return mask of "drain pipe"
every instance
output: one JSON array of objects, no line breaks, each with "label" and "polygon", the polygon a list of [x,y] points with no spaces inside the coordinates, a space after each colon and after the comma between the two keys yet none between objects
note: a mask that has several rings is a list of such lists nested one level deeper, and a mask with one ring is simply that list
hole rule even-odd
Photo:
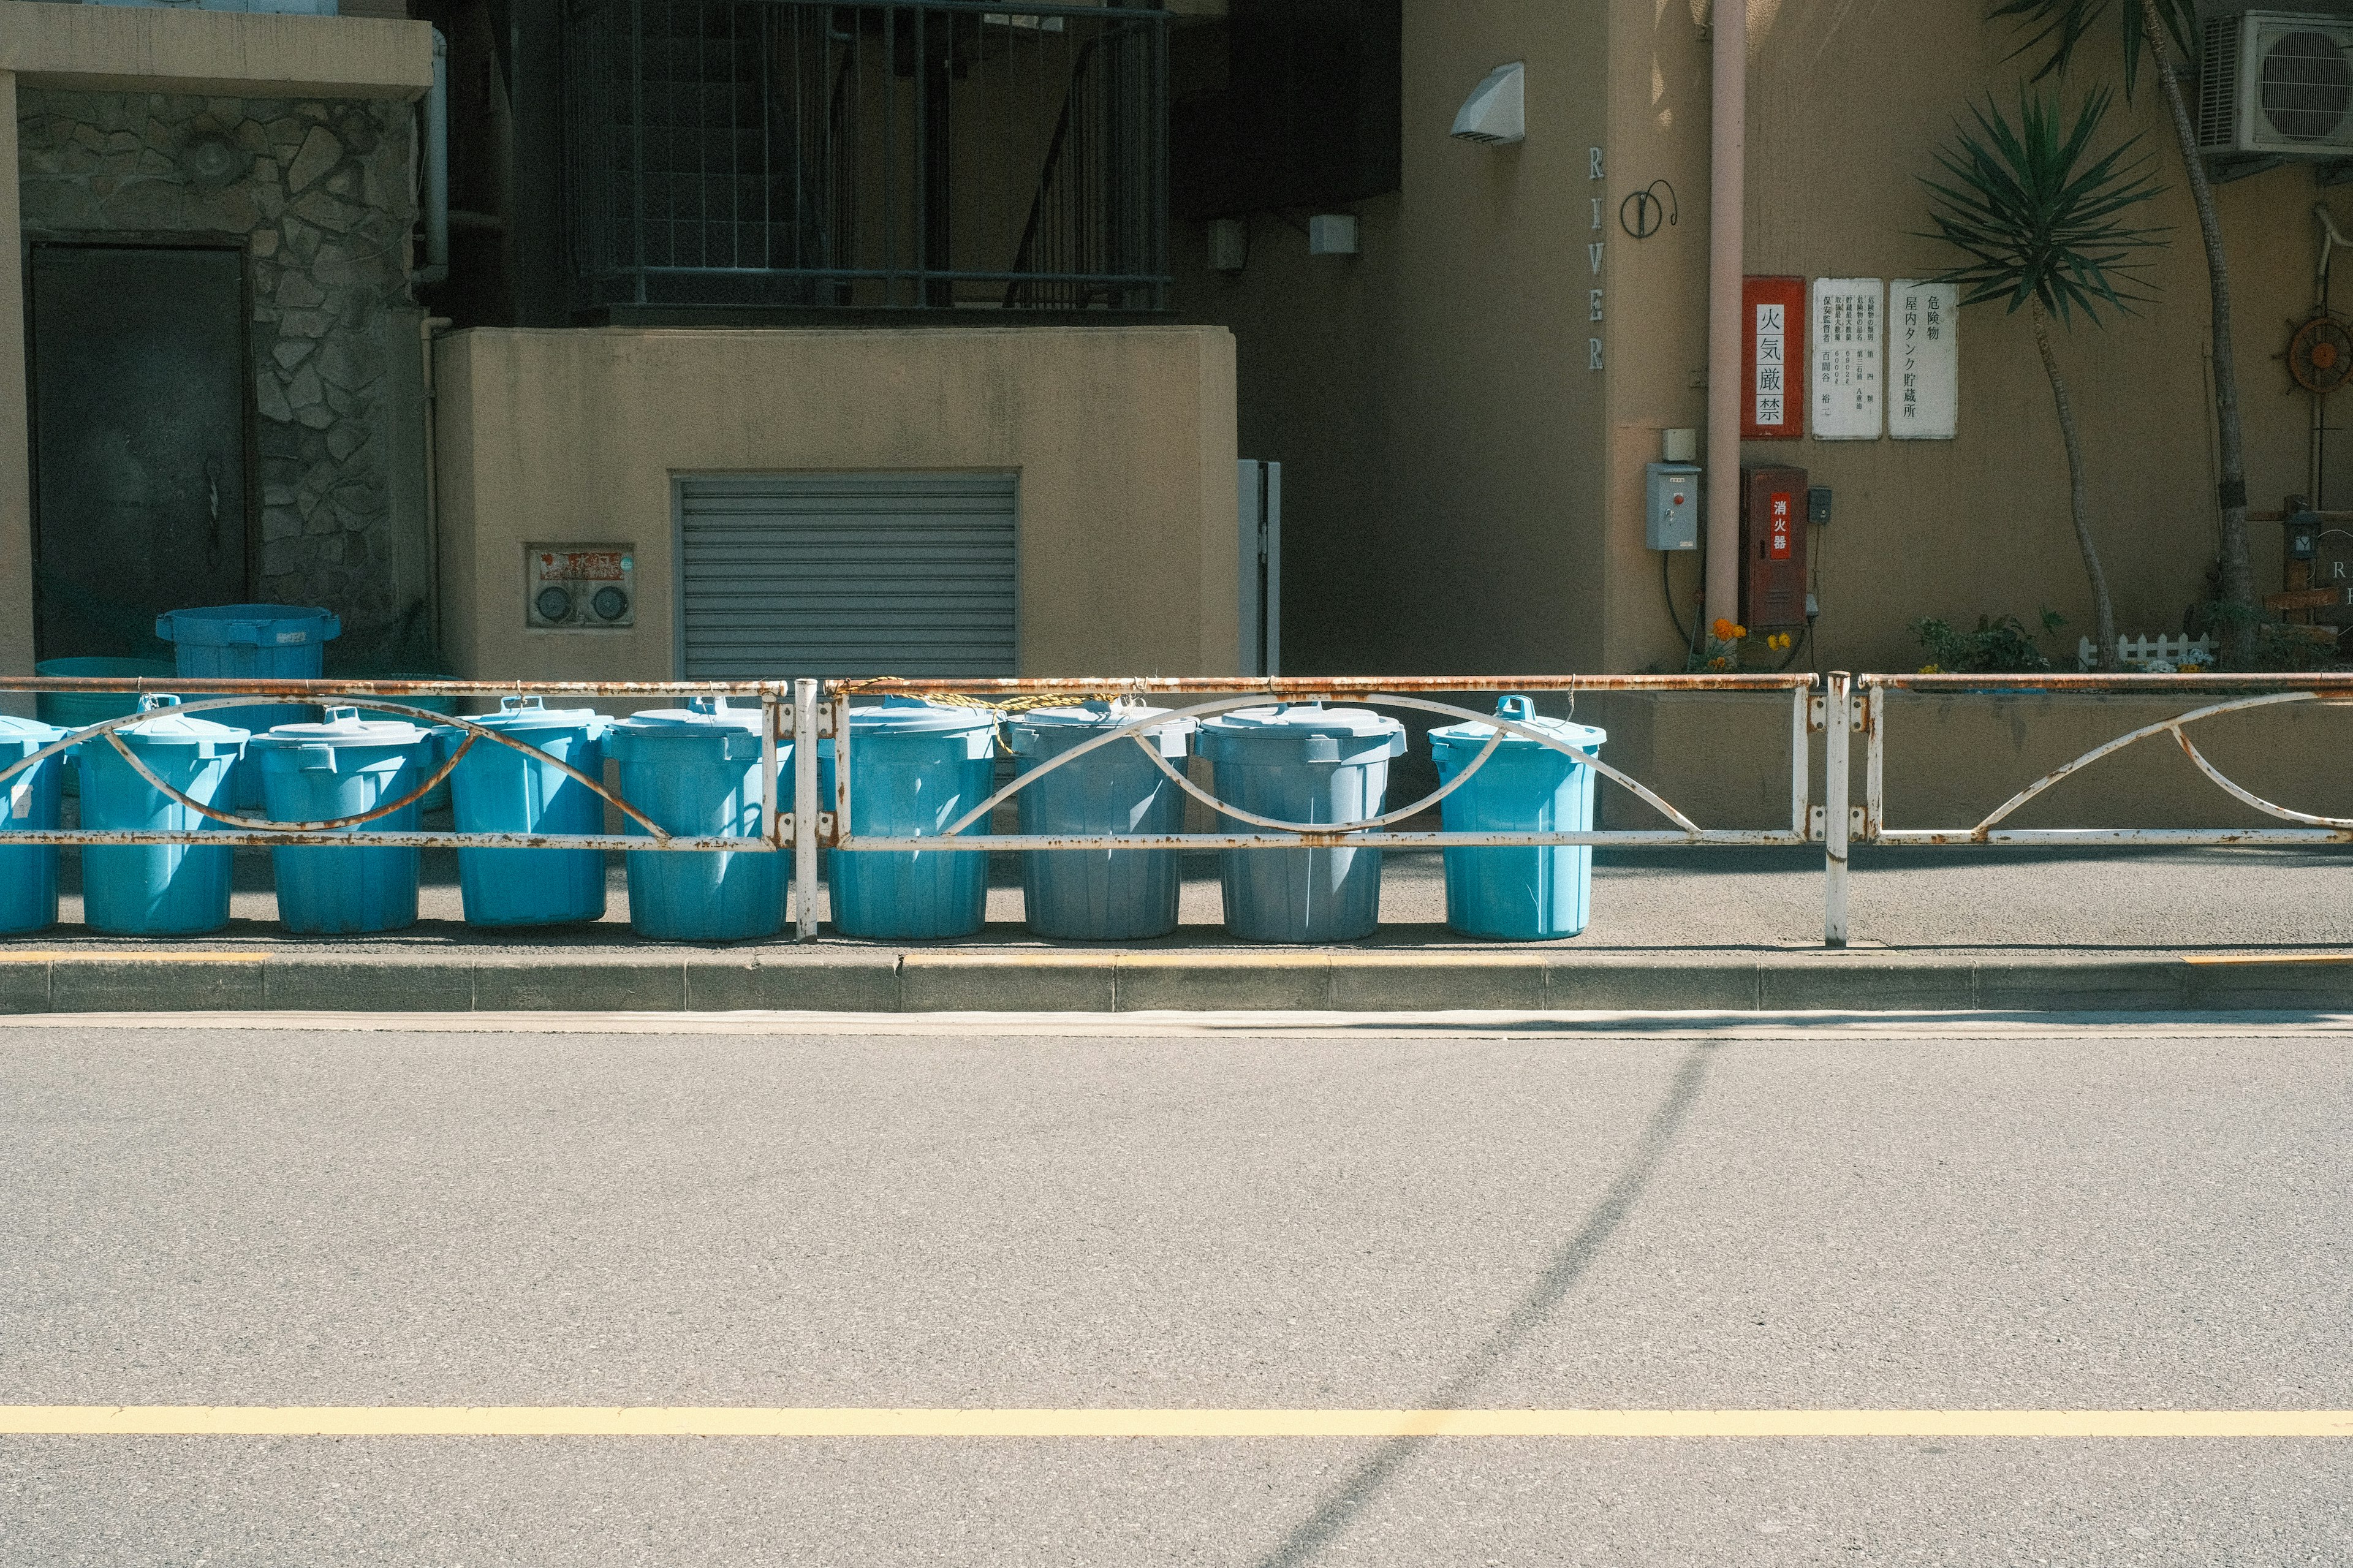
[{"label": "drain pipe", "polygon": [[427,602],[429,637],[437,658],[442,650],[442,594],[440,585],[438,491],[438,401],[434,359],[435,334],[452,326],[451,319],[427,314],[419,320],[423,400],[423,480],[427,562]]},{"label": "drain pipe", "polygon": [[1743,323],[1746,0],[1713,0],[1713,71],[1710,200],[1709,339],[1707,389],[1707,465],[1704,616],[1710,621],[1737,618],[1740,557],[1738,535]]},{"label": "drain pipe", "polygon": [[412,284],[422,287],[440,283],[448,277],[448,184],[447,41],[438,28],[432,32],[433,62],[431,82],[426,103],[423,216],[426,238],[426,264],[411,272]]}]

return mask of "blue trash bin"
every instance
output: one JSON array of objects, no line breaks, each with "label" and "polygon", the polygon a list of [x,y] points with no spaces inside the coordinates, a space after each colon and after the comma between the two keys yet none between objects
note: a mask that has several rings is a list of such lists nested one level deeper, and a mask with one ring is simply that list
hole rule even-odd
[{"label": "blue trash bin", "polygon": [[[155,636],[173,644],[178,676],[216,679],[316,679],[323,673],[323,645],[340,636],[340,618],[324,608],[266,604],[243,604],[173,610],[157,618]],[[259,734],[274,727],[317,720],[316,707],[301,704],[267,704],[211,710],[202,716]],[[251,758],[233,774],[234,802],[239,808],[263,805],[264,791],[257,759]]]},{"label": "blue trash bin", "polygon": [[[58,846],[28,845],[0,848],[0,936],[40,931],[56,923],[58,909]],[[65,754],[60,752],[0,779],[0,832],[55,829],[58,825]],[[68,731],[57,726],[0,714],[0,770],[16,766],[44,747],[63,739]]]},{"label": "blue trash bin", "polygon": [[[116,935],[194,935],[219,930],[229,921],[233,849],[226,845],[88,846],[81,854],[85,923],[97,931]],[[174,696],[146,696],[138,706],[156,716],[113,731],[154,775],[192,800],[214,809],[228,809],[230,778],[249,741],[248,731],[172,711],[181,701]],[[218,825],[159,791],[130,765],[103,736],[80,740],[74,750],[80,787],[80,826],[90,830],[207,831]]]},{"label": "blue trash bin", "polygon": [[[37,716],[44,723],[70,731],[138,711],[138,692],[127,685],[121,689],[99,691],[40,692],[37,700]],[[57,678],[126,678],[153,686],[159,681],[167,682],[176,670],[172,663],[154,659],[92,657],[41,660],[34,667],[37,676]],[[62,789],[67,795],[78,794],[78,770],[64,769]]]},{"label": "blue trash bin", "polygon": [[[1448,926],[1463,935],[1516,941],[1549,940],[1577,935],[1589,921],[1590,846],[1448,847],[1443,855]],[[1523,736],[1506,733],[1486,762],[1463,785],[1440,802],[1444,830],[1451,832],[1582,832],[1593,826],[1594,769]],[[1441,785],[1450,782],[1477,756],[1497,731],[1493,725],[1468,722],[1430,731],[1430,739]],[[1596,752],[1607,736],[1601,729],[1535,715],[1530,698],[1512,695],[1499,701],[1497,714],[1588,752]]]},{"label": "blue trash bin", "polygon": [[[765,832],[759,763],[762,748],[758,709],[730,709],[723,699],[693,699],[686,708],[641,711],[610,725],[603,748],[618,764],[621,796],[671,835],[732,835],[756,838]],[[631,923],[637,934],[661,940],[705,942],[742,941],[774,936],[784,923],[786,856],[768,849],[737,851],[629,851],[625,858]],[[778,744],[778,799],[788,802],[792,743]],[[646,829],[628,819],[624,831],[642,837]]]},{"label": "blue trash bin", "polygon": [[[281,725],[252,740],[248,751],[265,785],[265,808],[272,820],[286,823],[331,821],[359,816],[411,795],[425,782],[436,749],[429,731],[405,721],[362,720],[354,707],[330,708],[322,721]],[[279,847],[270,850],[280,921],[290,931],[310,935],[357,934],[402,929],[417,921],[420,850],[411,847]],[[419,826],[420,805],[413,800],[399,809],[340,832],[415,832]]]},{"label": "blue trash bin", "polygon": [[[459,702],[454,697],[412,694],[383,700],[396,701],[408,708],[419,708],[439,715],[455,715]],[[445,779],[419,802],[421,811],[427,813],[452,808],[452,796],[449,782]],[[420,722],[408,714],[361,705],[359,711],[363,719]],[[393,673],[377,678],[385,680],[438,680],[446,677],[432,674]]]},{"label": "blue trash bin", "polygon": [[[604,736],[611,721],[593,710],[547,710],[538,697],[504,697],[500,712],[475,717],[472,722],[530,745],[528,752],[478,735],[450,776],[456,831],[596,835],[604,830],[604,802],[589,786],[543,760],[540,753],[602,781]],[[601,850],[460,848],[458,855],[464,921],[470,925],[502,927],[569,924],[599,920],[607,907],[605,857]],[[452,727],[436,731],[445,757],[464,742],[467,731]]]},{"label": "blue trash bin", "polygon": [[[852,835],[897,837],[936,836],[993,793],[997,719],[993,710],[893,697],[877,706],[851,709]],[[853,851],[828,855],[833,926],[840,934],[871,940],[939,940],[976,934],[986,924],[987,851]],[[833,742],[820,742],[820,788],[827,800],[834,797]],[[985,836],[986,822],[966,830],[967,836]]]},{"label": "blue trash bin", "polygon": [[[1026,850],[1022,857],[1027,925],[1035,934],[1051,939],[1092,941],[1137,940],[1166,935],[1177,927],[1181,876],[1177,851],[1161,850]],[[1183,831],[1185,794],[1127,739],[1111,742],[1048,773],[1018,794],[1019,830],[1025,834],[1172,834]],[[1033,710],[1008,720],[1007,729],[1018,772],[1026,774],[1071,748],[1106,731],[1166,712],[1155,708],[1092,701],[1077,707]],[[1155,750],[1181,772],[1194,725],[1187,719],[1144,731]]]},{"label": "blue trash bin", "polygon": [[[1345,824],[1378,816],[1383,809],[1389,761],[1406,747],[1402,724],[1369,710],[1309,704],[1249,708],[1202,721],[1198,750],[1214,763],[1215,793],[1228,804],[1276,821],[1308,824]],[[1371,934],[1377,926],[1381,861],[1377,848],[1227,849],[1220,852],[1225,921],[1229,933],[1247,941],[1290,943],[1354,941]],[[1224,830],[1240,834],[1268,831],[1239,818],[1224,817]]]}]

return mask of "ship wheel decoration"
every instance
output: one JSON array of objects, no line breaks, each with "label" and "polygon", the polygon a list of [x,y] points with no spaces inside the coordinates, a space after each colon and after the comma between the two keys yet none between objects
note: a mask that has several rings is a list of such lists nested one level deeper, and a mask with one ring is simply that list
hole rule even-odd
[{"label": "ship wheel decoration", "polygon": [[2324,395],[2340,389],[2353,374],[2353,332],[2331,315],[2317,315],[2300,324],[2293,336],[2286,357],[2291,374],[2299,386],[2311,393]]}]

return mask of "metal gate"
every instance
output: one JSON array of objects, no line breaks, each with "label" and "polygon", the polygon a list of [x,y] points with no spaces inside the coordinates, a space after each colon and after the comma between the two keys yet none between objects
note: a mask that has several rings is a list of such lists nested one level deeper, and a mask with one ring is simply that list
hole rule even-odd
[{"label": "metal gate", "polygon": [[242,252],[222,249],[43,245],[33,247],[28,271],[32,360],[38,655],[45,658],[80,656],[170,656],[153,633],[159,613],[185,605],[238,602],[248,595],[247,403],[250,388]]},{"label": "metal gate", "polygon": [[678,669],[684,679],[743,679],[818,672],[828,678],[919,674],[1005,677],[1017,674],[1016,474],[871,471],[681,478],[677,489],[680,576]]}]

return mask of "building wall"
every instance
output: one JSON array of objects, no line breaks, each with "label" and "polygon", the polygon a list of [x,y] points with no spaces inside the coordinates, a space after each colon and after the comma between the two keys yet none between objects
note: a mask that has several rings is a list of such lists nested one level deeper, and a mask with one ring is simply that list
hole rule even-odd
[{"label": "building wall", "polygon": [[[1659,556],[1643,547],[1642,473],[1666,428],[1704,426],[1712,48],[1695,0],[1419,0],[1406,6],[1402,191],[1362,205],[1363,255],[1310,258],[1290,215],[1250,214],[1251,260],[1239,279],[1206,272],[1203,224],[1178,224],[1174,260],[1181,310],[1236,331],[1244,449],[1286,462],[1286,649],[1291,670],[1680,669]],[[1905,627],[1916,618],[2063,613],[2067,647],[2091,627],[2089,594],[2069,523],[2063,452],[2026,320],[1988,304],[1962,315],[1960,437],[1953,442],[1753,442],[1745,461],[1798,464],[1836,492],[1835,522],[1815,538],[1821,617],[1799,668],[1910,668],[1922,659]],[[1921,176],[1973,99],[2014,102],[2022,67],[1978,6],[1750,0],[1746,270],[1753,274],[1899,278],[1934,274],[1952,258],[1928,239]],[[2145,212],[2171,239],[2152,270],[2158,299],[2135,315],[2059,333],[2090,463],[2094,521],[2125,633],[2179,630],[2217,552],[2205,269],[2179,157],[2152,80],[2112,112],[2112,135],[2141,133],[2167,194]],[[2236,351],[2255,506],[2305,489],[2307,403],[2275,358],[2312,301],[2316,197],[2353,223],[2353,192],[2316,191],[2308,164],[2274,171],[2218,188],[2238,300]],[[1529,138],[1518,148],[1488,150],[1447,137],[1452,113],[1487,68],[1526,59]],[[1620,204],[1664,179],[1680,220],[1639,241],[1619,226]],[[2080,50],[2068,94],[2120,76],[2116,42],[2103,28]],[[2277,530],[2253,525],[2258,584],[2279,585]],[[1698,586],[1698,561],[1668,563],[1679,601]],[[1604,337],[1607,370],[1586,371],[1586,341]],[[1603,148],[1606,181],[1587,179],[1591,146]],[[1587,321],[1594,284],[1604,289],[1604,322]],[[1603,244],[1601,276],[1588,277],[1588,245]]]},{"label": "building wall", "polygon": [[[2063,450],[2027,319],[1989,303],[1962,312],[1959,438],[1950,442],[1755,442],[1744,461],[1797,464],[1836,492],[1836,521],[1814,539],[1821,608],[1816,656],[1823,668],[1912,668],[1924,658],[1905,628],[1924,615],[1971,625],[1979,615],[2063,613],[2067,647],[2092,627],[2089,589],[2071,531]],[[1991,96],[2015,114],[2022,62],[2007,58],[2017,36],[1985,26],[1978,6],[1854,5],[1843,0],[1751,0],[1746,270],[1754,275],[1918,278],[1952,264],[1955,253],[1917,233],[1929,226],[1921,177],[1970,107]],[[2109,143],[2138,132],[2167,193],[2142,211],[2171,241],[2150,269],[2157,300],[2133,314],[2057,332],[2088,460],[2095,531],[2124,633],[2178,631],[2218,552],[2206,269],[2177,146],[2151,78],[2110,111]],[[1614,196],[1663,175],[1682,195],[1683,224],[1620,254],[1641,265],[1615,284],[1627,308],[1610,326],[1615,362],[1630,379],[1612,388],[1614,455],[1609,551],[1612,668],[1679,667],[1681,651],[1662,608],[1657,559],[1641,548],[1641,464],[1654,458],[1658,428],[1703,424],[1707,207],[1708,47],[1682,4],[1613,0]],[[2235,346],[2253,502],[2261,510],[2306,487],[2306,402],[2274,359],[2312,302],[2316,198],[2353,215],[2353,196],[2316,191],[2309,165],[2292,165],[2217,188],[2235,293]],[[2113,30],[2099,28],[2077,57],[2066,95],[2122,75]],[[2253,526],[2258,585],[2280,585],[2277,529]]]},{"label": "building wall", "polygon": [[422,641],[421,519],[395,506],[394,454],[421,409],[391,395],[391,355],[417,355],[416,317],[407,308],[406,245],[416,209],[409,187],[411,109],[404,102],[377,100],[267,99],[26,89],[17,97],[21,223],[27,240],[85,243],[199,236],[243,240],[253,306],[248,342],[259,447],[253,592],[261,600],[327,605],[343,617],[350,648]]},{"label": "building wall", "polygon": [[[842,331],[470,330],[439,340],[436,361],[443,643],[459,674],[533,679],[658,679],[674,677],[672,490],[674,475],[824,469],[1018,469],[1020,673],[1037,675],[1221,674],[1236,669],[1239,636],[1232,338],[1219,329],[1026,327]],[[638,622],[628,630],[528,630],[522,584],[523,544],[570,540],[634,546]]]},{"label": "building wall", "polygon": [[[1310,258],[1293,215],[1251,214],[1250,262],[1239,278],[1206,272],[1204,225],[1178,224],[1173,258],[1180,312],[1232,326],[1238,335],[1243,443],[1250,456],[1284,461],[1285,671],[1486,671],[1597,667],[1605,656],[1599,542],[1604,518],[1606,373],[1588,369],[1588,291],[1610,280],[1590,273],[1589,147],[1607,142],[1606,51],[1599,47],[1599,0],[1493,0],[1489,3],[1405,7],[1402,191],[1359,205],[1360,256]],[[1496,64],[1525,59],[1533,135],[1520,147],[1485,148],[1445,134],[1464,95]]]}]

